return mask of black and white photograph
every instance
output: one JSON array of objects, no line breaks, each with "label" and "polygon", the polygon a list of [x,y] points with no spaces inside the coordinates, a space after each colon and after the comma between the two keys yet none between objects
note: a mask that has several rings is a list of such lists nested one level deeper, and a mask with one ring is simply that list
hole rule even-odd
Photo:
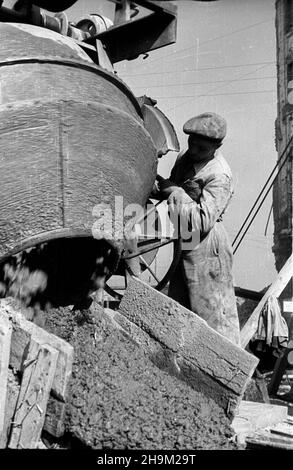
[{"label": "black and white photograph", "polygon": [[293,450],[293,296],[292,219],[293,95],[293,0],[0,0],[0,458],[42,464],[51,459],[70,465],[78,455],[86,467],[140,468],[144,465],[202,465],[208,456],[223,460],[251,455],[257,450],[268,456],[268,451]]}]

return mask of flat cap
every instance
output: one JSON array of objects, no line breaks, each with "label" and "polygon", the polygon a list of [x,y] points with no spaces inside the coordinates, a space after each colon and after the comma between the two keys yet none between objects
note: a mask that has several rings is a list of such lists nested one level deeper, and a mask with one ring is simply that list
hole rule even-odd
[{"label": "flat cap", "polygon": [[217,142],[222,141],[226,134],[227,125],[226,120],[222,117],[215,113],[210,112],[206,112],[190,119],[184,124],[183,129],[184,133],[189,134],[196,134]]}]

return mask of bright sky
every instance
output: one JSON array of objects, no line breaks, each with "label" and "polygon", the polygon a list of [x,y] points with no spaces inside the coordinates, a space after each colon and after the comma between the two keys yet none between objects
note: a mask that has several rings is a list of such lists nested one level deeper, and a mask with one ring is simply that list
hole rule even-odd
[{"label": "bright sky", "polygon": [[[224,221],[228,232],[232,240],[275,164],[277,155],[274,144],[274,123],[277,112],[275,22],[275,11],[274,0],[222,0],[204,3],[179,0],[178,4],[178,34],[176,44],[151,52],[146,60],[140,57],[132,61],[125,61],[115,65],[115,69],[137,97],[145,93],[158,101],[157,105],[169,117],[177,132],[181,147],[185,147],[186,139],[181,127],[188,118],[205,111],[214,111],[224,116],[228,123],[228,135],[221,150],[232,168],[236,185],[235,195]],[[234,263],[235,285],[252,289],[259,290],[271,283],[275,275],[274,260],[271,249],[272,245],[273,222],[271,217],[266,237],[264,232],[272,201],[271,194],[235,256]],[[67,11],[70,20],[76,20],[89,13],[100,13],[113,19],[114,4],[105,0],[79,0],[76,5]],[[159,173],[167,177],[176,157],[175,153],[169,153],[159,162]]]}]

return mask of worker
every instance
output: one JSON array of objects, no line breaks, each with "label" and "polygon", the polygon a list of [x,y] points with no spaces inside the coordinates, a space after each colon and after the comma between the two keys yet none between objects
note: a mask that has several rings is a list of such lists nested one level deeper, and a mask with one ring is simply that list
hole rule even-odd
[{"label": "worker", "polygon": [[160,194],[160,198],[167,199],[171,220],[175,218],[177,214],[187,220],[192,232],[199,234],[197,245],[191,249],[185,249],[182,242],[182,251],[178,265],[170,281],[169,290],[169,296],[201,317],[215,330],[236,344],[240,346],[240,333],[232,273],[232,249],[226,232],[223,226],[222,219],[233,193],[232,173],[225,159],[219,151],[226,133],[226,122],[224,118],[214,113],[207,113],[192,118],[184,124],[183,130],[188,136],[188,149],[179,153],[169,179],[158,176],[157,183]]}]

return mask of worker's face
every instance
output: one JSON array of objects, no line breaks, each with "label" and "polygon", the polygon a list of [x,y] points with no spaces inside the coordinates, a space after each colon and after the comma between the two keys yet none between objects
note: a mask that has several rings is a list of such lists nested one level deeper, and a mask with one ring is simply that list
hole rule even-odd
[{"label": "worker's face", "polygon": [[215,152],[219,145],[215,143],[196,135],[190,134],[188,140],[188,146],[190,158],[195,162],[197,162],[211,159],[214,155]]}]

